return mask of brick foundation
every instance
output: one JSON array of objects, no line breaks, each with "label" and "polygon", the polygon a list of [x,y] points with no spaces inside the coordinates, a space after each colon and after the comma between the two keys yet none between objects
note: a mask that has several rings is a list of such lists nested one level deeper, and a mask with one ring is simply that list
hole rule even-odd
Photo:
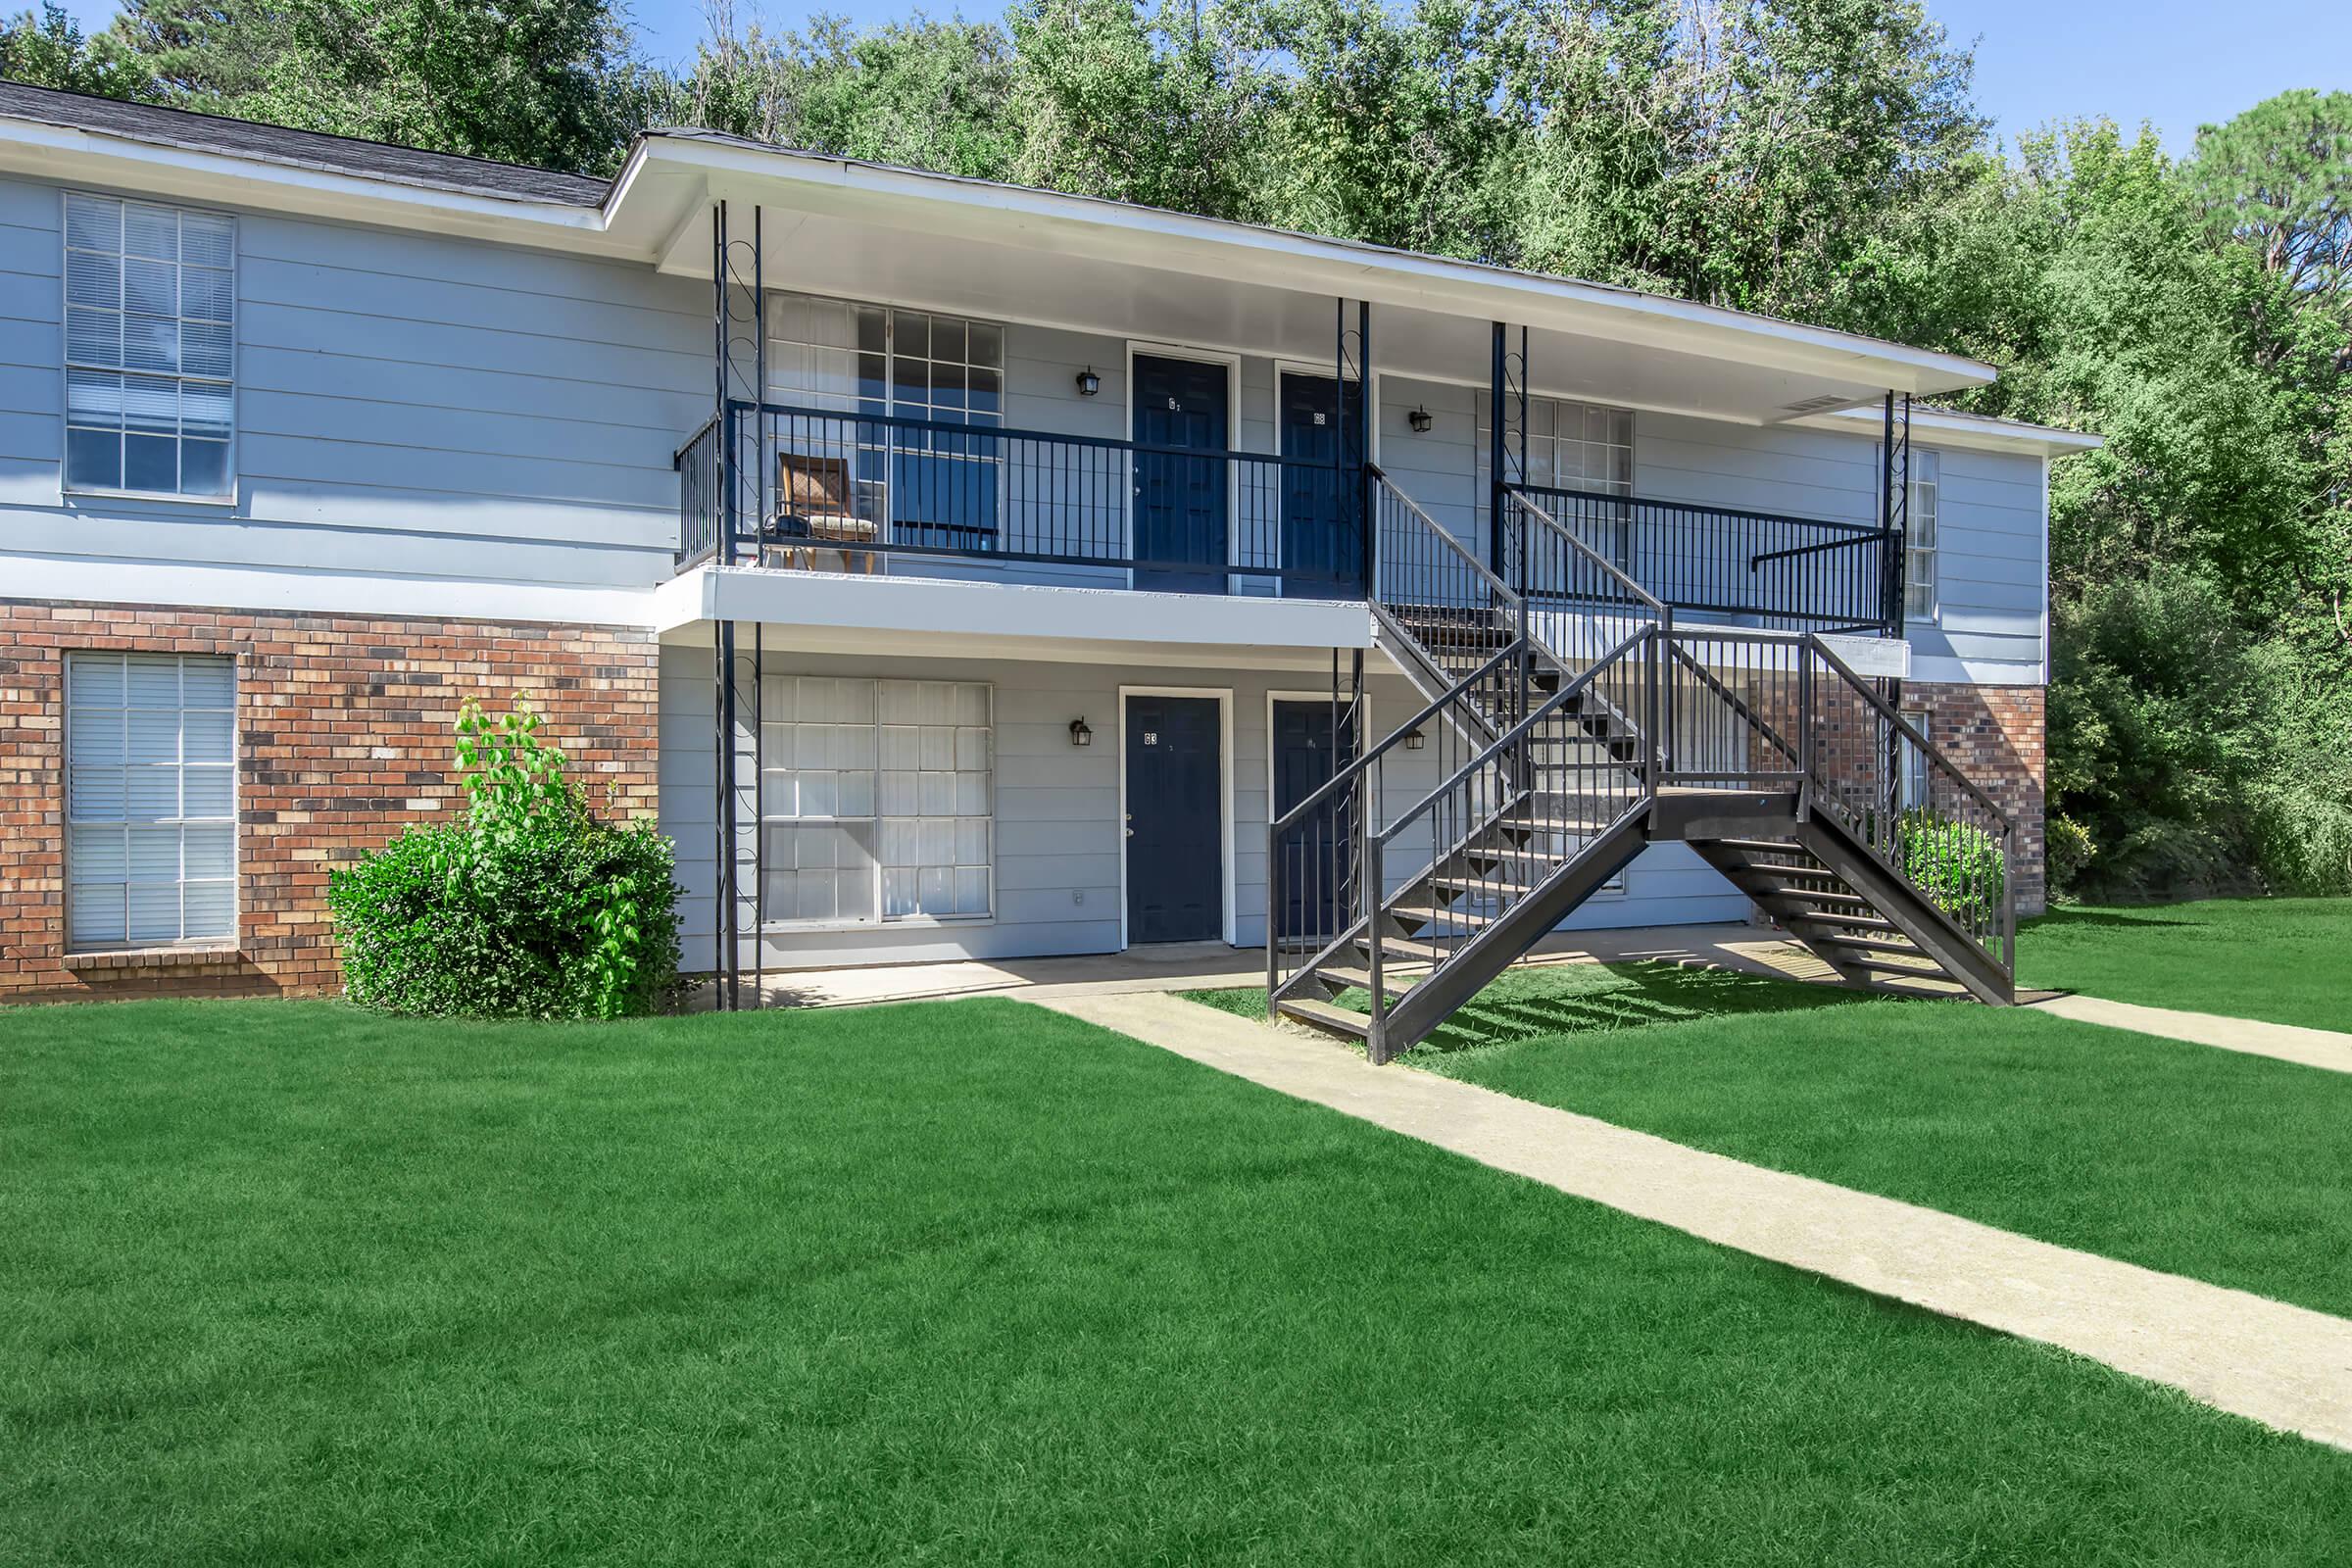
[{"label": "brick foundation", "polygon": [[[650,633],[633,629],[0,602],[0,1002],[169,995],[313,995],[336,992],[341,981],[323,895],[327,869],[386,841],[404,825],[448,811],[461,798],[451,767],[452,722],[461,700],[475,695],[497,710],[527,692],[596,804],[630,816],[656,811],[658,649]],[[68,955],[64,878],[64,657],[84,649],[217,655],[236,660],[239,917],[235,943],[216,949]]]}]

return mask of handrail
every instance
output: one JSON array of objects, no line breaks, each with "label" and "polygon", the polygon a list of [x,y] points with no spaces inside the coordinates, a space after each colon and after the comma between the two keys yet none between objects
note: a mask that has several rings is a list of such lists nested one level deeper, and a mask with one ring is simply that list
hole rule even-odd
[{"label": "handrail", "polygon": [[1384,740],[1334,775],[1269,825],[1277,832],[1309,812],[1388,752],[1403,742],[1406,736],[1465,694],[1496,666],[1508,661],[1521,647],[1515,640],[1436,700],[1393,730]]},{"label": "handrail", "polygon": [[1471,777],[1478,770],[1491,764],[1502,751],[1525,739],[1537,723],[1551,714],[1562,703],[1580,694],[1628,652],[1653,635],[1656,629],[1644,625],[1612,648],[1468,762],[1383,828],[1369,835],[1374,842],[1386,845],[1401,827]]},{"label": "handrail", "polygon": [[[1676,635],[1669,634],[1667,641],[1667,652],[1670,658],[1690,672],[1698,682],[1741,718],[1749,728],[1766,739],[1781,752],[1792,758],[1801,757],[1801,749],[1794,745],[1683,646]],[[1717,641],[1740,640],[1719,638],[1710,630],[1708,639]]]},{"label": "handrail", "polygon": [[1033,441],[1097,449],[1205,461],[1268,463],[1316,471],[1346,472],[1352,466],[1336,460],[1325,462],[1289,457],[1280,453],[1174,447],[1132,440],[998,425],[966,423],[853,410],[828,410],[737,399],[728,404],[733,412],[797,418],[822,419],[949,435],[963,439]]},{"label": "handrail", "polygon": [[1503,579],[1482,562],[1447,529],[1431,517],[1423,508],[1393,482],[1376,464],[1366,464],[1367,473],[1480,576],[1511,605],[1517,605],[1521,598]]},{"label": "handrail", "polygon": [[[1886,537],[1882,531],[1872,530],[1840,539],[1750,555],[1748,568],[1752,571],[1763,563],[1865,546],[1878,542]],[[1779,520],[1801,520],[1797,519],[1774,519]]]},{"label": "handrail", "polygon": [[1506,484],[1506,491],[1515,496],[1524,510],[1532,514],[1565,542],[1654,612],[1661,622],[1671,619],[1667,607],[1615,564],[1590,548],[1542,507],[1527,496],[1526,487]]},{"label": "handrail", "polygon": [[1823,658],[1825,663],[1901,734],[1943,768],[1972,798],[1992,813],[2005,833],[2014,830],[2014,822],[1993,798],[1951,763],[1934,744],[1874,690],[1816,635],[1807,633],[1806,644]]},{"label": "handrail", "polygon": [[1886,530],[1874,523],[1867,524],[1755,510],[1721,507],[1628,494],[1577,490],[1559,486],[1544,486],[1514,483],[1506,488],[1569,497],[1582,501],[1636,506],[1667,507],[1710,516],[1738,520],[1758,520],[1828,529],[1854,534],[1863,539],[1879,538]]},{"label": "handrail", "polygon": [[681,464],[686,454],[720,422],[720,415],[714,412],[682,442],[673,453],[672,463],[673,470]]}]

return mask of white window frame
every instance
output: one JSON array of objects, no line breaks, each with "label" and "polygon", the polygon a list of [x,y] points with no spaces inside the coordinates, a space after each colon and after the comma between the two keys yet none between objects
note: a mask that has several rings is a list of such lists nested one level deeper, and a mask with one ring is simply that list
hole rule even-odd
[{"label": "white window frame", "polygon": [[[106,192],[69,188],[60,193],[60,413],[59,482],[61,496],[127,499],[203,507],[234,507],[238,495],[241,422],[237,395],[240,379],[240,223],[233,214],[180,204],[135,199]],[[193,215],[221,221],[228,229],[228,315],[225,322],[228,357],[226,376],[136,369],[122,364],[105,365],[74,358],[71,327],[73,253],[85,248],[73,245],[72,208],[76,200],[113,203],[125,217],[132,207],[172,212],[177,220]],[[229,405],[221,489],[216,493],[75,484],[70,471],[73,422],[72,381],[75,371],[142,375],[224,388]],[[117,315],[128,318],[119,277]],[[127,252],[127,243],[120,240],[114,255],[120,267]],[[184,276],[175,280],[184,302]],[[174,321],[190,320],[182,312]],[[187,266],[175,258],[175,270]]]},{"label": "white window frame", "polygon": [[[241,858],[241,767],[237,756],[237,714],[241,684],[234,658],[215,655],[161,655],[132,650],[68,650],[63,658],[62,702],[64,766],[61,856],[67,953],[74,955],[147,951],[232,950],[241,938],[242,897]],[[184,773],[189,763],[185,755],[185,667],[190,661],[224,666],[228,677],[227,814],[138,818],[129,813],[127,779],[122,815],[91,818],[77,818],[74,807],[74,667],[85,661],[121,661],[126,684],[122,712],[131,712],[127,684],[130,660],[172,659],[179,672],[180,757],[172,764],[180,777],[181,805],[185,804]],[[76,827],[122,826],[127,832],[135,826],[181,829],[181,863],[176,885],[181,888],[180,936],[171,939],[133,937],[129,929],[128,888],[132,883],[125,860],[123,937],[85,940],[74,928],[74,856],[73,846]],[[225,933],[190,937],[186,935],[184,830],[190,826],[226,826],[229,837],[229,922]],[[127,776],[130,766],[126,745],[122,765]]]},{"label": "white window frame", "polygon": [[[1550,476],[1544,487],[1633,497],[1637,475],[1639,422],[1632,408],[1583,399],[1531,394],[1525,400],[1531,412],[1539,405],[1547,406],[1551,433],[1542,437],[1528,435],[1529,468],[1534,469],[1534,446],[1540,440],[1550,447]],[[1564,438],[1558,434],[1562,410],[1576,409],[1580,421],[1586,413],[1605,414],[1612,424],[1622,417],[1626,440],[1593,443],[1575,437],[1577,447],[1598,446],[1625,453],[1624,479],[1583,480],[1572,486],[1561,482],[1556,456]],[[1491,389],[1473,388],[1472,405],[1474,492],[1473,505],[1478,537],[1483,542],[1491,537],[1490,508],[1493,496],[1492,452],[1494,410]],[[1630,514],[1613,519],[1609,557],[1620,569],[1630,569],[1632,526]]]},{"label": "white window frame", "polygon": [[[804,679],[867,681],[874,687],[874,795],[871,813],[791,813],[770,811],[766,774],[795,770],[776,763],[762,752],[762,773],[755,799],[756,831],[761,836],[760,885],[754,893],[755,917],[760,929],[777,934],[991,924],[999,917],[997,791],[1000,768],[998,690],[994,683],[959,679],[770,671],[762,675],[762,687]],[[895,820],[919,820],[927,813],[885,812],[883,795],[883,687],[895,684],[920,687],[927,684],[976,688],[983,694],[987,721],[977,727],[986,730],[986,768],[927,771],[984,771],[987,782],[986,810],[975,814],[952,813],[956,820],[980,820],[988,825],[988,856],[985,867],[985,910],[975,912],[889,914],[886,896],[885,823]],[[764,836],[770,828],[827,827],[860,824],[869,826],[872,834],[871,917],[772,917],[767,913]],[[763,711],[762,722],[799,723],[797,709],[794,720],[769,720]]]},{"label": "white window frame", "polygon": [[[877,352],[859,347],[856,330],[858,312],[876,312],[882,324],[880,407],[884,416],[941,420],[943,413],[930,404],[903,409],[899,398],[900,318],[921,316],[928,323],[943,318],[962,323],[967,333],[962,367],[967,373],[965,426],[982,434],[1004,429],[1009,398],[1009,327],[1004,320],[956,312],[771,287],[762,299],[760,326],[763,347],[800,349],[846,356],[851,368],[849,391],[828,391],[779,386],[772,358],[758,397],[764,403],[789,399],[818,411],[855,421],[866,400],[858,390],[858,357]],[[817,343],[779,330],[773,313],[787,301],[842,309],[852,327],[847,347]],[[890,493],[893,480],[885,451],[880,474],[852,480],[860,492],[852,505],[861,508],[872,505],[877,539],[889,543],[894,525]],[[969,372],[975,368],[992,370],[997,379],[997,408],[976,422],[968,406]],[[991,328],[998,336],[998,364],[976,367],[970,357],[969,328]],[[962,460],[986,463],[996,470],[998,538],[1002,542],[1007,508],[1007,473],[1001,450],[996,458]],[[776,477],[772,472],[758,475],[763,506]],[[927,352],[917,358],[927,366],[945,363]],[[888,573],[891,564],[886,555],[879,564]],[[858,450],[876,451],[867,444]]]},{"label": "white window frame", "polygon": [[[1936,623],[1940,618],[1940,454],[1936,448],[1912,448],[1905,471],[1904,547],[1904,616]],[[1923,559],[1927,566],[1925,603],[1915,597],[1915,590],[1922,580],[1917,569]],[[1919,520],[1924,516],[1928,521],[1927,543],[1920,544]]]}]

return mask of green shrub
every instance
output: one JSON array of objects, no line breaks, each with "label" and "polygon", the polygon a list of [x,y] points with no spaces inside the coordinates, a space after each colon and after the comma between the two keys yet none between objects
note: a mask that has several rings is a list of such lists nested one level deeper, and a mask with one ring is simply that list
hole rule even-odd
[{"label": "green shrub", "polygon": [[2097,848],[2087,829],[2063,813],[2053,812],[2045,820],[2046,858],[2050,882],[2054,891],[2071,893],[2076,890],[2086,868],[2097,855]]},{"label": "green shrub", "polygon": [[1999,839],[1983,829],[1939,815],[1923,808],[1906,811],[1900,820],[1901,863],[1904,874],[1945,911],[1965,927],[1981,930],[1997,923],[2002,906],[2006,872]]},{"label": "green shrub", "polygon": [[675,991],[679,951],[673,847],[648,820],[617,825],[598,819],[565,772],[564,753],[539,738],[540,715],[523,709],[493,719],[468,699],[456,721],[456,756],[468,806],[460,820],[407,828],[380,851],[330,874],[327,897],[340,943],[347,995],[362,1004],[403,1014],[568,1018],[632,1016],[661,1008]]}]

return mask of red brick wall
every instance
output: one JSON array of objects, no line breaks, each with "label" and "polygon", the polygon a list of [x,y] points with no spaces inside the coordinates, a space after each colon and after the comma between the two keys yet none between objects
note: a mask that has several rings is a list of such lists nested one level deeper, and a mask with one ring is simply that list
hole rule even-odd
[{"label": "red brick wall", "polygon": [[[340,983],[323,894],[327,869],[388,840],[404,824],[444,813],[461,799],[451,770],[452,719],[467,695],[500,710],[527,692],[600,808],[614,786],[613,809],[634,816],[656,811],[658,649],[649,633],[631,629],[0,602],[0,1002],[161,995],[328,994]],[[235,944],[217,952],[68,956],[66,952],[63,670],[65,654],[85,649],[231,656],[236,661],[239,915]]]},{"label": "red brick wall", "polygon": [[2020,916],[2043,913],[2047,898],[2044,811],[2046,773],[2044,689],[2038,686],[1991,686],[1907,682],[1902,686],[1902,705],[1907,714],[1925,714],[1928,737],[1973,781],[1989,793],[2017,824],[2017,906]]}]

